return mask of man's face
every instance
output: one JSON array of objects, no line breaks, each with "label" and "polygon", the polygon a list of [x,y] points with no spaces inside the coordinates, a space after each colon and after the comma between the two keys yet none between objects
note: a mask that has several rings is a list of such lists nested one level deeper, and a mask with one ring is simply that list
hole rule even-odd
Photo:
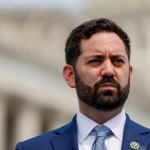
[{"label": "man's face", "polygon": [[79,100],[96,109],[104,111],[110,111],[122,106],[125,102],[127,98],[129,92],[132,69],[129,63],[128,58],[124,44],[117,34],[104,32],[102,33],[97,33],[93,35],[90,39],[82,39],[80,49],[81,49],[81,53],[76,63],[75,71],[74,76],[75,74],[75,84],[77,93]]}]

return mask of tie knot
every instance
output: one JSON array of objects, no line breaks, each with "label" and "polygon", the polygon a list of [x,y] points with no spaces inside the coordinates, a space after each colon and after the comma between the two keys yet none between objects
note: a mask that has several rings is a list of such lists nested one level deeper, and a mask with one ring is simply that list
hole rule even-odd
[{"label": "tie knot", "polygon": [[95,134],[96,132],[96,137],[103,137],[104,139],[110,134],[111,130],[106,126],[102,125],[103,126],[97,126],[94,128]]}]

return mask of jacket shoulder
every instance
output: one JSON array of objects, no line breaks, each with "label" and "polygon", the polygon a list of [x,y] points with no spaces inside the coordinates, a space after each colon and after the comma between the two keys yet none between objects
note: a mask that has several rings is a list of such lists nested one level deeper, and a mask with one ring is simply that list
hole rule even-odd
[{"label": "jacket shoulder", "polygon": [[32,149],[41,150],[51,150],[52,148],[50,142],[50,141],[58,135],[63,132],[68,128],[69,124],[67,124],[57,129],[46,132],[40,135],[24,141],[20,142],[16,145],[16,149],[14,150],[34,150]]},{"label": "jacket shoulder", "polygon": [[144,126],[132,120],[130,120],[129,124],[131,128],[137,131],[145,133],[143,132],[150,132],[150,128]]},{"label": "jacket shoulder", "polygon": [[150,150],[150,129],[141,125],[142,124],[137,123],[134,121],[130,119],[128,115],[126,115],[126,121],[124,131],[123,137],[122,150],[124,150],[129,149],[130,145],[130,143],[135,141],[136,142],[140,145],[141,149]]}]

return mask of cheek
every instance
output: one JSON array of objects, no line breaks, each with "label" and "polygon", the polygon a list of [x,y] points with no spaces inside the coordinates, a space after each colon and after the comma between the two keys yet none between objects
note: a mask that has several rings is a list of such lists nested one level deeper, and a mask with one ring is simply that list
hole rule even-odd
[{"label": "cheek", "polygon": [[119,81],[121,85],[122,86],[126,86],[128,84],[130,77],[129,78],[130,74],[129,76],[129,70],[126,71],[122,72],[121,72],[119,76]]},{"label": "cheek", "polygon": [[78,73],[79,76],[84,83],[89,86],[93,87],[96,82],[98,81],[99,77],[99,76],[96,70],[92,69],[85,69],[87,70],[82,70],[82,72]]}]

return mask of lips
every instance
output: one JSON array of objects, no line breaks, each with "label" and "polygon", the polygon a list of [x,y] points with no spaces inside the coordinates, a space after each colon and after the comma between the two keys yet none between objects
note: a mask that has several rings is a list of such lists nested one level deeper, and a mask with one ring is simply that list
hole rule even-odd
[{"label": "lips", "polygon": [[116,87],[114,84],[110,83],[107,83],[100,85],[100,87]]},{"label": "lips", "polygon": [[113,91],[117,89],[117,88],[114,84],[110,83],[107,83],[103,84],[99,86],[99,90],[113,90]]}]

